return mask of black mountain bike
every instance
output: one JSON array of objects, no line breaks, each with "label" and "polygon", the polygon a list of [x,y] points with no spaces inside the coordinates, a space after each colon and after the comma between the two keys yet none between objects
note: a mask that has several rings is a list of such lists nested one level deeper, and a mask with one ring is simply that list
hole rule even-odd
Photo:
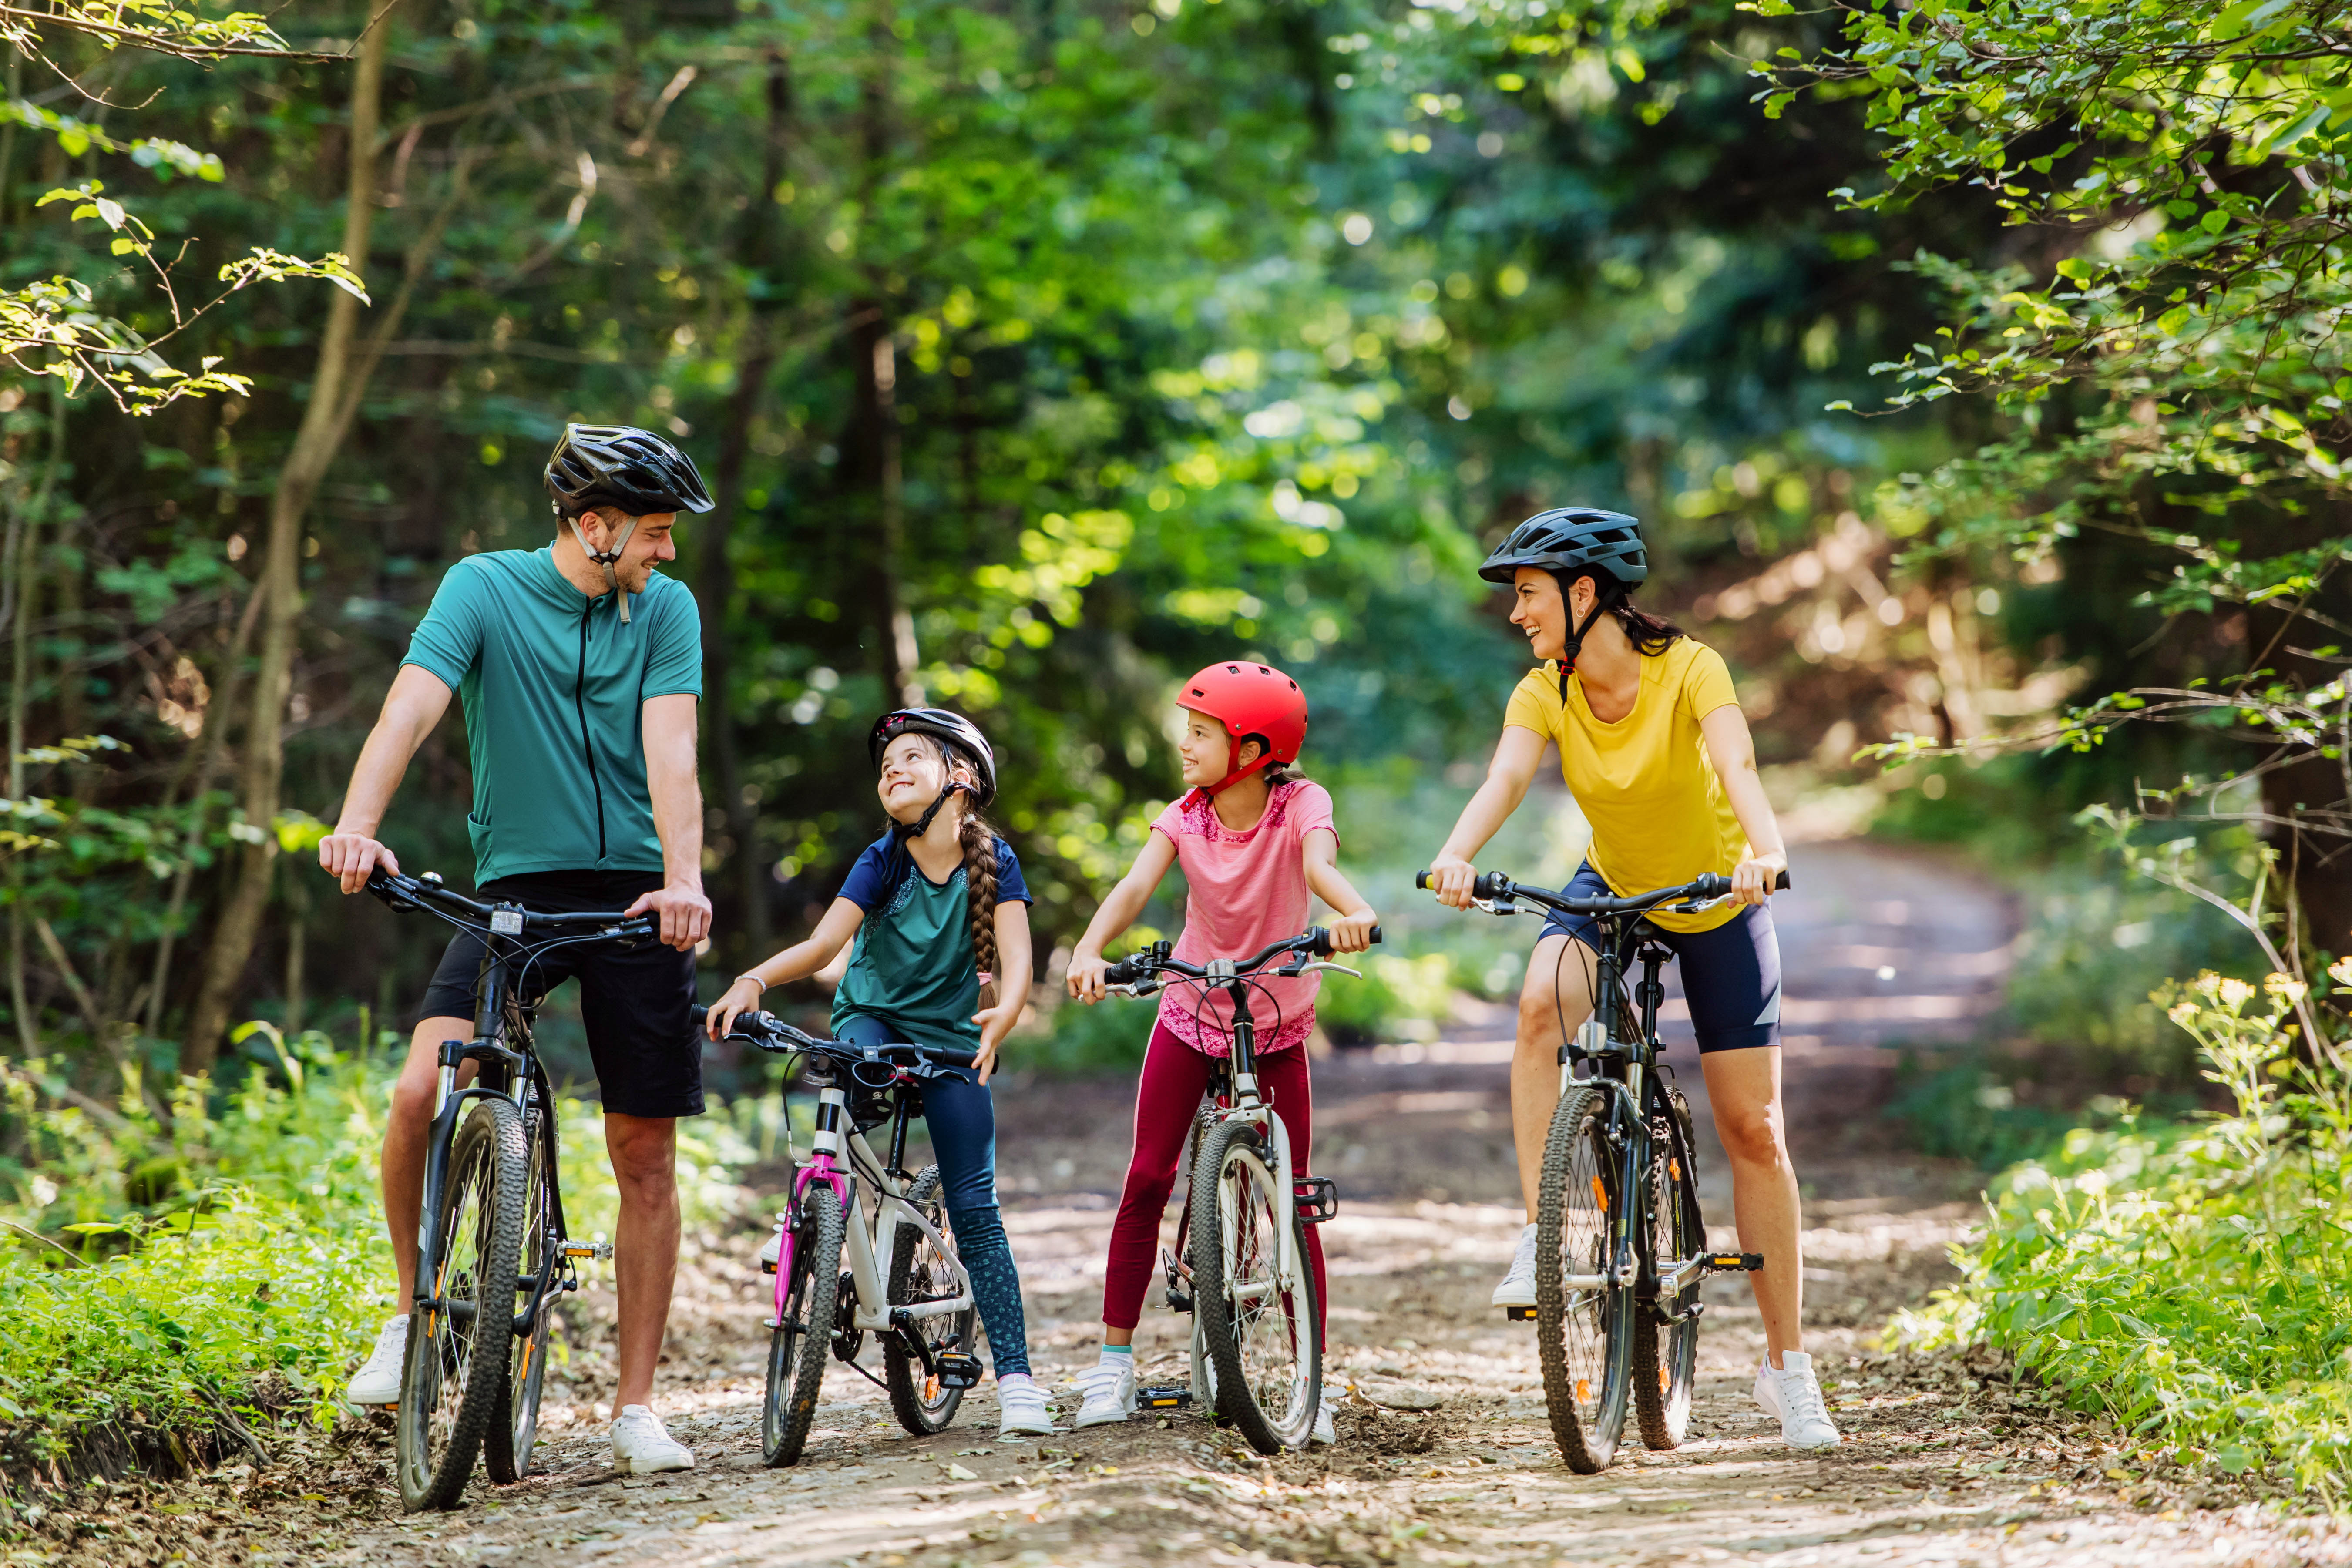
[{"label": "black mountain bike", "polygon": [[1259,972],[1293,976],[1315,971],[1357,972],[1326,961],[1331,951],[1328,931],[1319,926],[1242,960],[1217,959],[1200,966],[1171,958],[1172,944],[1163,940],[1108,967],[1105,986],[1129,995],[1148,996],[1175,982],[1223,991],[1232,1002],[1233,1055],[1222,1061],[1187,1142],[1192,1168],[1176,1247],[1163,1256],[1171,1310],[1192,1314],[1190,1391],[1139,1391],[1144,1405],[1181,1405],[1196,1398],[1234,1426],[1262,1455],[1306,1447],[1320,1405],[1322,1346],[1312,1273],[1307,1259],[1304,1225],[1322,1223],[1337,1211],[1336,1185],[1329,1178],[1295,1175],[1288,1129],[1258,1092],[1249,990]]},{"label": "black mountain bike", "polygon": [[[1701,1280],[1711,1272],[1760,1269],[1761,1254],[1708,1252],[1697,1194],[1694,1131],[1686,1099],[1659,1071],[1656,1020],[1665,990],[1658,975],[1672,952],[1644,917],[1653,912],[1695,912],[1718,903],[1731,889],[1730,879],[1714,875],[1627,898],[1580,898],[1524,885],[1494,872],[1473,884],[1476,905],[1500,917],[1523,913],[1518,900],[1596,921],[1601,939],[1593,991],[1595,1013],[1559,1050],[1560,1096],[1546,1142],[1538,1197],[1535,1308],[1506,1308],[1508,1317],[1537,1321],[1549,1415],[1556,1439],[1570,1468],[1587,1475],[1606,1469],[1615,1455],[1630,1403],[1649,1448],[1674,1449],[1686,1435],[1695,1380]],[[1625,982],[1628,956],[1639,962],[1643,978],[1629,996]]]},{"label": "black mountain bike", "polygon": [[[446,889],[436,874],[415,878],[377,870],[368,889],[395,910],[423,910],[484,942],[474,1039],[443,1041],[438,1060],[438,1089],[425,1174],[417,1273],[397,1416],[396,1470],[403,1505],[408,1511],[457,1507],[478,1456],[494,1483],[511,1483],[526,1474],[535,1442],[542,1382],[557,1300],[577,1288],[576,1259],[611,1257],[610,1243],[575,1243],[568,1238],[558,1179],[556,1104],[531,1037],[534,1007],[519,1000],[520,980],[537,958],[555,948],[593,942],[632,946],[656,937],[653,918],[595,912],[545,914],[507,903],[485,905]],[[460,1089],[457,1074],[467,1059],[479,1066],[476,1082]]]}]

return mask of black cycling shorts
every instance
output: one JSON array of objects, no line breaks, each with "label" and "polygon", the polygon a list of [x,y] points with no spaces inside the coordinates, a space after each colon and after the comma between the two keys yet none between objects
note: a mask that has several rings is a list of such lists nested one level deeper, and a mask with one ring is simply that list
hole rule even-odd
[{"label": "black cycling shorts", "polygon": [[[694,953],[650,941],[625,950],[605,942],[554,947],[509,977],[517,996],[533,1005],[567,978],[580,979],[582,1016],[604,1110],[620,1114],[655,1119],[702,1114],[702,1036],[692,1025],[691,1009],[697,1000]],[[483,883],[474,895],[484,901],[510,901],[541,912],[618,911],[665,884],[658,872],[557,871],[520,875]],[[473,1016],[485,943],[473,933],[460,933],[447,945],[417,1016]]]},{"label": "black cycling shorts", "polygon": [[[1660,940],[1675,952],[1699,1052],[1775,1047],[1780,1044],[1781,966],[1769,905],[1743,907],[1736,918],[1708,931],[1684,933],[1657,928]],[[1565,934],[1597,954],[1601,944],[1596,919],[1550,912],[1538,938]],[[1576,898],[1610,897],[1614,892],[1588,861],[1561,892]]]}]

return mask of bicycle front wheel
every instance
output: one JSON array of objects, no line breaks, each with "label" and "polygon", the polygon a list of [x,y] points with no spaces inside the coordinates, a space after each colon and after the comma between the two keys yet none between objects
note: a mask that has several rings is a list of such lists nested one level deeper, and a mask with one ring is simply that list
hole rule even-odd
[{"label": "bicycle front wheel", "polygon": [[[1636,1304],[1633,1359],[1637,1422],[1645,1446],[1654,1450],[1675,1449],[1686,1436],[1694,1394],[1698,1322],[1692,1313],[1700,1294],[1696,1277],[1683,1289]],[[1665,1114],[1654,1118],[1654,1161],[1650,1173],[1650,1247],[1654,1269],[1666,1268],[1700,1255],[1706,1246],[1692,1157],[1693,1132],[1687,1103],[1677,1090],[1668,1098]],[[1677,1321],[1661,1324],[1660,1312]]]},{"label": "bicycle front wheel", "polygon": [[520,1480],[528,1471],[536,1435],[549,1348],[564,1262],[555,1231],[554,1173],[550,1161],[547,1132],[541,1121],[549,1110],[536,1104],[525,1125],[529,1152],[525,1218],[513,1312],[516,1332],[510,1353],[506,1394],[485,1436],[484,1464],[492,1482],[503,1485]]},{"label": "bicycle front wheel", "polygon": [[427,1216],[438,1232],[440,1255],[426,1304],[412,1312],[397,1425],[396,1466],[403,1505],[408,1511],[457,1507],[488,1431],[507,1397],[516,1279],[523,1242],[529,1162],[521,1118],[509,1102],[478,1099],[452,1139],[447,1178],[437,1214]]},{"label": "bicycle front wheel", "polygon": [[[906,1201],[933,1225],[945,1243],[944,1250],[913,1226],[898,1226],[891,1257],[887,1298],[892,1307],[915,1308],[929,1302],[950,1301],[960,1294],[953,1238],[948,1228],[937,1165],[922,1170],[908,1186]],[[965,1390],[942,1384],[895,1332],[883,1336],[886,1379],[894,1414],[906,1430],[916,1436],[934,1435],[950,1424]],[[913,1331],[934,1357],[946,1351],[971,1354],[975,1347],[976,1306],[968,1305],[959,1311],[915,1318]]]},{"label": "bicycle front wheel", "polygon": [[1194,1212],[1192,1239],[1195,1315],[1214,1371],[1217,1410],[1262,1454],[1305,1447],[1318,1412],[1321,1381],[1321,1347],[1313,1283],[1307,1261],[1305,1231],[1292,1210],[1288,1237],[1281,1239],[1279,1192],[1269,1152],[1264,1150],[1257,1128],[1245,1121],[1229,1121],[1217,1125],[1203,1141],[1193,1177]]},{"label": "bicycle front wheel", "polygon": [[1610,1101],[1601,1089],[1577,1087],[1562,1099],[1551,1124],[1542,1165],[1535,1274],[1539,1351],[1550,1423],[1566,1462],[1578,1473],[1599,1473],[1611,1463],[1622,1433],[1631,1388],[1633,1290],[1616,1285],[1612,1273],[1616,1175],[1605,1131]]},{"label": "bicycle front wheel", "polygon": [[795,1464],[805,1447],[833,1336],[845,1224],[838,1194],[829,1181],[811,1182],[802,1198],[784,1305],[772,1333],[762,1423],[762,1455],[767,1465],[779,1468]]}]

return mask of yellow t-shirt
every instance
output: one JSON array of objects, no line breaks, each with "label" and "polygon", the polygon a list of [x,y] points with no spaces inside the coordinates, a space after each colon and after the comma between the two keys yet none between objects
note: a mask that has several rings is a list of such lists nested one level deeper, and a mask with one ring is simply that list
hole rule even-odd
[{"label": "yellow t-shirt", "polygon": [[[1559,744],[1564,779],[1593,831],[1588,859],[1621,898],[1687,881],[1707,872],[1728,876],[1748,851],[1745,836],[1702,742],[1700,720],[1738,699],[1722,656],[1685,636],[1656,657],[1643,656],[1641,686],[1633,710],[1614,724],[1597,720],[1573,671],[1563,703],[1556,661],[1531,671],[1512,692],[1505,725],[1535,731]],[[1654,916],[1660,927],[1680,931],[1708,931],[1738,916],[1741,907],[1726,904],[1698,914]]]}]

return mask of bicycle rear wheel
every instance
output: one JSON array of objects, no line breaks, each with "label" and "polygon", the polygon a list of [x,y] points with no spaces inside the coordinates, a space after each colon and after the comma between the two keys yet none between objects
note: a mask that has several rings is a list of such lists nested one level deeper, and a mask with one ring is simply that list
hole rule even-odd
[{"label": "bicycle rear wheel", "polygon": [[801,1200],[785,1305],[772,1332],[762,1422],[762,1455],[770,1467],[789,1467],[801,1457],[812,1424],[834,1331],[845,1223],[839,1195],[829,1181],[811,1182]]},{"label": "bicycle rear wheel", "polygon": [[1612,1273],[1616,1176],[1604,1128],[1610,1102],[1601,1089],[1577,1087],[1562,1099],[1550,1126],[1542,1165],[1535,1276],[1538,1342],[1550,1423],[1565,1460],[1578,1473],[1596,1474],[1610,1465],[1621,1436],[1630,1392],[1633,1290],[1616,1285]]},{"label": "bicycle rear wheel", "polygon": [[1236,1120],[1217,1124],[1203,1141],[1192,1182],[1194,1312],[1214,1371],[1217,1408],[1261,1454],[1305,1447],[1319,1406],[1321,1348],[1312,1277],[1307,1264],[1305,1230],[1292,1212],[1287,1247],[1277,1247],[1280,1205],[1275,1173],[1255,1124]]},{"label": "bicycle rear wheel", "polygon": [[[1635,1305],[1633,1359],[1637,1423],[1645,1445],[1655,1451],[1675,1448],[1686,1436],[1694,1393],[1698,1322],[1691,1313],[1700,1292],[1696,1277],[1682,1290],[1645,1302]],[[1653,1266],[1671,1265],[1698,1256],[1706,1247],[1706,1235],[1697,1200],[1691,1121],[1686,1101],[1678,1091],[1669,1095],[1665,1114],[1654,1119],[1649,1227]],[[1679,1320],[1661,1325],[1658,1311]]]},{"label": "bicycle rear wheel", "polygon": [[[906,1201],[933,1225],[948,1246],[944,1252],[918,1228],[898,1226],[887,1279],[887,1300],[893,1308],[953,1300],[961,1292],[956,1275],[953,1238],[948,1229],[937,1165],[920,1171],[908,1188]],[[943,1385],[936,1375],[927,1375],[921,1360],[908,1350],[898,1333],[882,1336],[886,1377],[894,1414],[907,1431],[917,1436],[934,1435],[950,1424],[965,1390]],[[914,1331],[934,1356],[943,1352],[973,1352],[977,1307],[969,1305],[957,1312],[916,1319]]]},{"label": "bicycle rear wheel", "polygon": [[407,1511],[456,1507],[508,1391],[515,1281],[523,1239],[529,1163],[521,1119],[510,1103],[485,1098],[475,1101],[452,1139],[447,1179],[437,1213],[427,1217],[437,1227],[441,1253],[427,1305],[412,1312],[396,1435],[396,1468],[403,1503]]},{"label": "bicycle rear wheel", "polygon": [[485,1436],[484,1463],[492,1482],[512,1484],[527,1473],[535,1441],[547,1360],[564,1263],[554,1227],[554,1174],[548,1154],[548,1136],[540,1120],[550,1113],[545,1106],[535,1103],[525,1125],[529,1152],[525,1219],[512,1315],[520,1327],[511,1349],[505,1396]]}]

